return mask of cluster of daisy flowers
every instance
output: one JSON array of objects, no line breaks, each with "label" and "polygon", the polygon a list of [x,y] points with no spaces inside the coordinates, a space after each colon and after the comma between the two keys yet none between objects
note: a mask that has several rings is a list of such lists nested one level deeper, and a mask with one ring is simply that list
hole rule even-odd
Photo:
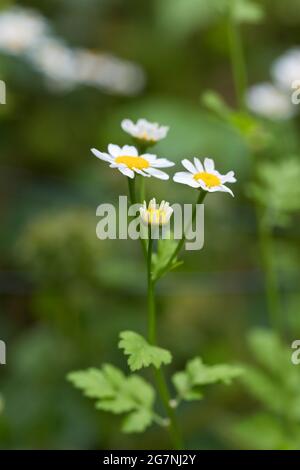
[{"label": "cluster of daisy flowers", "polygon": [[[139,119],[136,124],[129,119],[124,119],[121,124],[122,129],[130,135],[137,144],[136,146],[126,145],[122,147],[109,143],[107,152],[102,152],[95,148],[91,149],[92,153],[98,158],[108,163],[111,168],[119,170],[122,174],[133,180],[138,175],[145,177],[154,177],[163,180],[169,180],[169,174],[162,170],[174,166],[175,163],[165,158],[158,158],[155,154],[144,151],[141,152],[137,149],[146,149],[166,137],[169,130],[168,126],[161,126],[157,123],[151,123],[144,119]],[[186,171],[176,172],[172,178],[175,182],[187,185],[193,188],[207,192],[228,192],[233,196],[231,189],[225,184],[237,182],[233,170],[223,175],[216,170],[213,159],[209,158],[205,158],[202,164],[199,158],[195,157],[192,161],[184,158],[181,162]],[[168,223],[173,211],[168,202],[163,201],[160,205],[156,204],[156,199],[151,199],[148,208],[145,200],[140,210],[141,219],[147,224],[154,225],[162,225]]]},{"label": "cluster of daisy flowers", "polygon": [[143,69],[136,63],[117,57],[110,53],[93,51],[84,48],[72,47],[65,41],[54,33],[49,21],[40,13],[36,10],[13,5],[0,11],[0,52],[16,57],[21,57],[28,61],[45,79],[45,83],[51,91],[56,92],[70,91],[79,86],[90,86],[111,93],[123,95],[136,95],[144,88],[146,77]]}]

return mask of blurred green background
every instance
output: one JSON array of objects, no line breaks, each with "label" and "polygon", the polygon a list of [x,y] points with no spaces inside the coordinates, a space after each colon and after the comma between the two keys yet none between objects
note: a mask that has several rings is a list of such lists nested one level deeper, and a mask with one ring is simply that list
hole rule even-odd
[{"label": "blurred green background", "polygon": [[[158,292],[160,344],[173,352],[174,360],[169,370],[181,369],[189,358],[199,355],[209,364],[224,362],[255,364],[260,357],[263,370],[272,371],[272,380],[254,378],[252,386],[242,381],[210,388],[200,403],[184,405],[178,414],[187,446],[201,449],[300,448],[300,367],[293,366],[288,377],[291,341],[300,337],[299,246],[299,179],[293,177],[299,169],[300,151],[299,116],[287,120],[260,118],[270,141],[255,157],[258,174],[265,159],[276,167],[279,161],[284,168],[274,173],[268,196],[271,204],[275,188],[285,184],[284,201],[292,204],[288,219],[272,228],[272,257],[278,281],[282,319],[285,331],[286,351],[277,343],[269,324],[255,213],[250,187],[253,176],[253,143],[249,146],[243,135],[204,106],[201,97],[208,88],[217,91],[231,107],[236,105],[227,38],[226,20],[219,10],[218,0],[60,0],[2,1],[0,14],[0,77],[7,85],[6,105],[0,105],[0,153],[1,157],[0,338],[7,343],[7,364],[0,367],[0,448],[118,449],[166,448],[170,445],[166,431],[153,427],[142,435],[122,435],[119,429],[119,418],[94,410],[94,406],[65,380],[70,370],[100,365],[108,360],[128,372],[126,362],[117,348],[118,334],[123,328],[146,333],[145,275],[138,243],[131,241],[101,241],[96,238],[96,207],[103,202],[117,202],[119,195],[127,192],[125,177],[90,155],[90,147],[104,149],[110,143],[127,144],[129,139],[119,126],[123,118],[145,118],[170,126],[169,137],[157,145],[154,152],[179,164],[182,158],[212,156],[221,172],[235,170],[238,180],[233,188],[236,198],[217,192],[208,198],[205,207],[205,246],[201,252],[185,252],[183,266],[160,283]],[[264,8],[264,17],[241,25],[250,85],[271,80],[270,69],[274,59],[299,43],[300,6],[298,0],[265,0],[255,3]],[[172,202],[193,202],[195,193],[188,187],[152,179],[148,184],[148,196],[166,199]],[[17,6],[27,13],[24,26],[18,24]],[[296,167],[286,177],[285,162],[291,157]],[[286,406],[293,398],[295,407],[286,416]],[[256,328],[265,328],[265,340],[255,333]],[[1,18],[7,12],[13,12],[4,25]],[[29,22],[31,14],[42,30]],[[270,348],[260,355],[266,341]]]}]

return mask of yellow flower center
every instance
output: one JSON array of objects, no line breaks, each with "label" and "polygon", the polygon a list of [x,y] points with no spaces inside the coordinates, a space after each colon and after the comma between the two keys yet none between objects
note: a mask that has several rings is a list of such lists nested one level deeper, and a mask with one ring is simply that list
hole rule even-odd
[{"label": "yellow flower center", "polygon": [[149,134],[145,131],[138,137],[142,140],[144,140],[150,142],[155,142],[155,139],[154,138],[149,136]]},{"label": "yellow flower center", "polygon": [[164,210],[156,209],[148,209],[149,218],[148,221],[150,224],[155,223],[157,223],[164,224],[166,220],[166,213]]},{"label": "yellow flower center", "polygon": [[200,172],[196,174],[195,173],[194,178],[196,181],[201,180],[205,183],[208,188],[209,188],[221,185],[221,181],[219,177],[213,174],[205,172]]},{"label": "yellow flower center", "polygon": [[137,156],[138,157],[132,156],[118,156],[115,160],[115,162],[121,164],[125,164],[128,168],[133,169],[133,168],[140,169],[145,169],[149,167],[149,162],[145,159],[141,157]]}]

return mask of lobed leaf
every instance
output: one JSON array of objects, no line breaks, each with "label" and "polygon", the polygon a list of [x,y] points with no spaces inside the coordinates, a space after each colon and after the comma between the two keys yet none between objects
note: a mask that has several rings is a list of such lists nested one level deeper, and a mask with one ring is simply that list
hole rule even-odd
[{"label": "lobed leaf", "polygon": [[172,359],[171,353],[167,350],[159,347],[150,345],[142,336],[134,332],[130,331],[125,331],[120,333],[120,337],[119,348],[123,349],[125,354],[129,356],[128,360],[128,364],[131,370],[134,371],[152,365],[158,369],[162,364],[169,364]]}]

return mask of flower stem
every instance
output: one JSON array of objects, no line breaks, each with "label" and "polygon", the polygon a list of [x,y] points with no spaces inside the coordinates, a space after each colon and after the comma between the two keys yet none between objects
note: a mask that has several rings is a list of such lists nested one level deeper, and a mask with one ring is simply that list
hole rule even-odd
[{"label": "flower stem", "polygon": [[265,221],[259,207],[256,207],[257,220],[258,226],[258,234],[261,254],[262,266],[264,274],[266,298],[270,324],[274,331],[276,331],[279,337],[282,337],[282,325],[281,321],[282,311],[280,300],[278,280],[274,264],[274,254],[272,248],[272,231]]},{"label": "flower stem", "polygon": [[[170,434],[175,450],[183,449],[183,445],[174,409],[170,405],[171,398],[166,380],[162,368],[156,369],[155,367],[155,378],[158,390],[170,422],[169,427]],[[151,237],[151,226],[149,226],[149,237],[147,259],[147,272],[148,294],[147,298],[148,300],[148,337],[149,341],[152,345],[156,345],[156,320],[155,297],[155,290],[151,271],[152,261],[153,241]]]},{"label": "flower stem", "polygon": [[151,344],[156,344],[156,327],[155,308],[154,291],[154,287],[152,279],[152,270],[151,272],[152,261],[153,241],[151,237],[151,226],[149,226],[149,232],[148,230],[149,235],[147,259],[147,274],[148,296],[148,339]]},{"label": "flower stem", "polygon": [[[131,178],[127,177],[128,182],[128,186],[130,199],[131,204],[135,204],[137,203],[136,199],[135,182],[135,178]],[[147,253],[146,240],[145,240],[142,238],[140,238],[142,249],[145,259],[147,258]]]},{"label": "flower stem", "polygon": [[207,193],[208,192],[201,189],[200,189],[198,197],[192,213],[192,217],[189,223],[185,228],[184,232],[175,249],[171,255],[167,263],[157,274],[156,279],[155,277],[155,282],[171,269],[173,262],[176,258],[176,257],[182,248],[186,240],[186,233],[189,229],[192,224],[193,224],[197,211],[197,205],[202,203]]},{"label": "flower stem", "polygon": [[128,186],[130,199],[131,204],[135,204],[136,203],[135,190],[135,178],[136,177],[132,178],[127,177],[128,182]]},{"label": "flower stem", "polygon": [[[282,325],[280,320],[281,316],[280,298],[277,278],[273,262],[272,241],[272,232],[263,219],[263,214],[258,204],[254,202],[255,208],[258,240],[260,247],[262,266],[265,282],[265,290],[270,324],[273,330],[282,338]],[[245,93],[247,85],[247,73],[242,44],[242,40],[239,33],[239,29],[234,17],[231,3],[228,18],[228,33],[232,68],[235,84],[235,88],[239,110],[245,112]],[[255,173],[255,168],[257,159],[253,158],[253,173]]]},{"label": "flower stem", "polygon": [[232,68],[238,106],[241,110],[245,110],[245,93],[247,85],[247,74],[243,50],[242,41],[240,35],[239,26],[236,22],[233,9],[235,0],[229,0],[228,21],[228,35],[230,54]]}]

